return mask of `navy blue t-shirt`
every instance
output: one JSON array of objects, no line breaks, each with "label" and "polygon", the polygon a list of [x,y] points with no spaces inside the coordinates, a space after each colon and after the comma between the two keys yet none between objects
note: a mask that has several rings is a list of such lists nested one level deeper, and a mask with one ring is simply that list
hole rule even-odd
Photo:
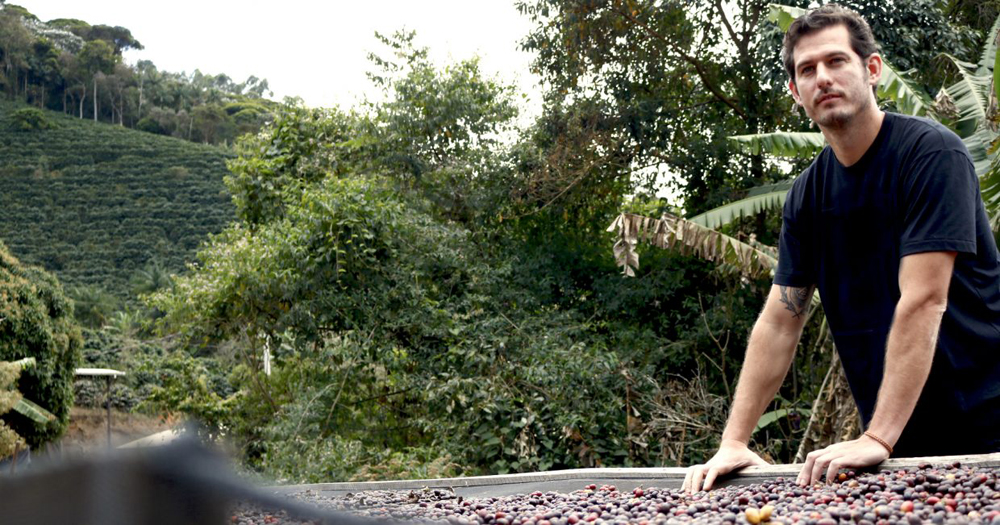
[{"label": "navy blue t-shirt", "polygon": [[898,274],[902,256],[931,251],[958,251],[932,369],[915,411],[896,446],[896,456],[972,453],[1000,450],[1000,256],[985,211],[971,157],[961,140],[944,126],[927,119],[886,113],[878,136],[859,162],[844,168],[828,145],[793,184],[784,206],[775,284],[796,287],[817,286],[848,381],[866,427],[870,423],[882,378],[887,338],[900,294]]}]

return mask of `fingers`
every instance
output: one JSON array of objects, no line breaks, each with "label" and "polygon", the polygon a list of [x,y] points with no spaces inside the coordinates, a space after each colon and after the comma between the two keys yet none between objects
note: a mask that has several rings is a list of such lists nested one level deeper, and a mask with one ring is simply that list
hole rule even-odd
[{"label": "fingers", "polygon": [[800,474],[798,479],[800,485],[809,486],[822,481],[825,473],[825,480],[829,483],[835,481],[840,468],[845,466],[843,455],[841,451],[833,450],[833,446],[810,453],[807,457],[807,461]]},{"label": "fingers", "polygon": [[832,483],[837,480],[837,476],[842,465],[842,459],[838,458],[830,461],[826,473],[826,479],[827,483]]},{"label": "fingers", "polygon": [[712,489],[717,476],[724,473],[719,467],[711,467],[708,471],[705,477],[704,484],[704,490],[708,491]]},{"label": "fingers", "polygon": [[825,452],[825,448],[820,450],[811,452],[807,454],[805,462],[797,478],[797,483],[801,486],[807,486],[811,484],[810,480],[813,467],[817,458]]},{"label": "fingers", "polygon": [[815,460],[811,471],[809,483],[811,485],[819,482],[822,478],[823,473],[825,472],[827,467],[834,457],[828,452],[819,456]]},{"label": "fingers", "polygon": [[697,465],[690,468],[686,476],[685,481],[684,490],[689,493],[692,493],[701,490],[702,482],[707,469],[706,465]]}]

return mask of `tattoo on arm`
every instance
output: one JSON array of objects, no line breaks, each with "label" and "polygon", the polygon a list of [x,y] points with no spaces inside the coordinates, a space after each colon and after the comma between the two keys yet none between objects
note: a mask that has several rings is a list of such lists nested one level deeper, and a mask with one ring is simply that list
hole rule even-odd
[{"label": "tattoo on arm", "polygon": [[809,304],[809,300],[811,288],[807,287],[802,288],[779,286],[781,297],[780,301],[785,304],[786,310],[792,312],[793,318],[798,318],[806,314]]}]

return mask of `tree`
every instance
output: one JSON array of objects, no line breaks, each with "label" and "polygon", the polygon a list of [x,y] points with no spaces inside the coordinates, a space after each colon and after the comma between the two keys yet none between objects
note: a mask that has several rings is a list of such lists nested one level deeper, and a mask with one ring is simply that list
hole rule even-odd
[{"label": "tree", "polygon": [[118,125],[124,126],[124,118],[130,87],[134,82],[134,69],[120,62],[114,65],[113,73],[105,77],[105,83],[109,89],[108,90],[111,103],[112,114],[111,123],[115,122],[114,116],[117,111],[118,117]]},{"label": "tree", "polygon": [[4,81],[9,98],[17,97],[21,71],[26,69],[28,57],[31,50],[32,37],[30,33],[21,22],[21,16],[7,6],[0,11],[0,50],[4,71]]},{"label": "tree", "polygon": [[115,55],[120,57],[125,50],[131,49],[142,50],[143,46],[133,37],[128,29],[120,26],[94,25],[89,28],[82,37],[87,41],[101,40],[113,46],[113,50]]},{"label": "tree", "polygon": [[93,80],[93,116],[95,123],[98,119],[98,79],[100,75],[112,74],[115,64],[121,59],[114,52],[113,48],[106,42],[102,40],[93,40],[86,43],[78,56],[80,66]]},{"label": "tree", "polygon": [[201,135],[201,139],[206,143],[215,143],[219,136],[228,136],[227,131],[227,127],[231,127],[230,119],[224,110],[216,104],[203,104],[195,107],[192,111],[192,118]]},{"label": "tree", "polygon": [[32,53],[28,59],[29,75],[29,80],[37,84],[39,92],[36,101],[39,107],[46,107],[46,90],[58,88],[61,74],[59,54],[53,45],[47,39],[36,39],[32,46]]}]

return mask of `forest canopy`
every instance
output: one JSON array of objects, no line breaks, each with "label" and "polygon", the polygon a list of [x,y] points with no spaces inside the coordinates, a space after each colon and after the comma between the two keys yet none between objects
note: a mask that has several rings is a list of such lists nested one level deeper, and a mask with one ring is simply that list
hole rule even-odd
[{"label": "forest canopy", "polygon": [[257,131],[277,104],[267,98],[271,95],[267,80],[251,76],[239,83],[223,73],[207,75],[196,69],[191,74],[162,71],[146,59],[131,65],[123,61],[123,51],[144,49],[139,40],[125,27],[90,23],[81,20],[64,18],[42,21],[21,6],[0,2],[0,89],[9,100],[18,100],[38,107],[149,132],[212,144],[232,143],[240,134]]}]

